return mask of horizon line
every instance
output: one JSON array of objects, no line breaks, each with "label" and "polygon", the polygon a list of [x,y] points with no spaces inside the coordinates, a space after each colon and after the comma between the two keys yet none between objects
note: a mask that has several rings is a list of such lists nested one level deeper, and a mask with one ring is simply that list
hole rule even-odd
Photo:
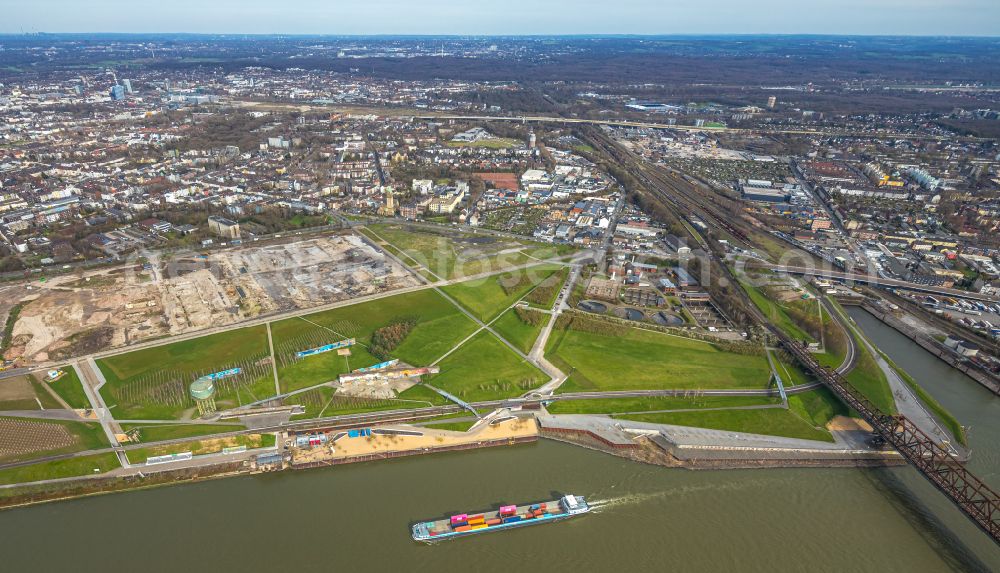
[{"label": "horizon line", "polygon": [[780,37],[790,38],[797,37],[820,38],[947,38],[970,39],[1000,39],[1000,34],[935,34],[913,33],[878,34],[855,33],[767,32],[704,32],[686,33],[674,32],[652,33],[613,33],[591,32],[555,33],[408,33],[404,32],[388,33],[321,33],[299,32],[208,32],[162,31],[157,32],[141,31],[130,32],[116,31],[59,31],[55,32],[35,31],[0,31],[0,37],[75,36],[95,35],[106,36],[164,36],[175,35],[198,36],[306,37],[333,38],[390,38],[394,37],[423,38],[638,38],[665,38],[669,37],[696,38],[723,37]]}]

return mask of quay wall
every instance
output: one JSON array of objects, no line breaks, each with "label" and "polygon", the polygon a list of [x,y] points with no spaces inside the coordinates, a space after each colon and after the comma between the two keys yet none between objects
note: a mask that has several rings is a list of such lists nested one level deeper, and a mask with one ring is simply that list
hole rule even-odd
[{"label": "quay wall", "polygon": [[858,306],[885,324],[916,343],[929,352],[957,370],[965,374],[995,394],[1000,396],[1000,383],[992,376],[969,362],[962,359],[931,337],[914,329],[889,312],[880,308],[867,300]]}]

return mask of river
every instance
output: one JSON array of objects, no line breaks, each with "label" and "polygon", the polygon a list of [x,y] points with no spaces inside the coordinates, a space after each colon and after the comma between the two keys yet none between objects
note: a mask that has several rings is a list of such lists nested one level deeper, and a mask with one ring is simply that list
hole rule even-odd
[{"label": "river", "polygon": [[[670,570],[675,571],[905,571],[1000,570],[1000,551],[912,469],[806,469],[693,471],[647,466],[565,444],[543,441],[533,444],[259,476],[248,476],[88,498],[0,512],[0,558],[6,571],[261,571],[509,571],[518,569],[556,571]],[[973,468],[995,485],[1000,451],[1000,405],[989,393],[859,310],[851,314],[871,337],[972,428]],[[526,502],[549,498],[559,491],[585,495],[598,509],[592,514],[564,522],[424,546],[409,540],[410,522],[465,510],[485,509],[503,502]]]}]

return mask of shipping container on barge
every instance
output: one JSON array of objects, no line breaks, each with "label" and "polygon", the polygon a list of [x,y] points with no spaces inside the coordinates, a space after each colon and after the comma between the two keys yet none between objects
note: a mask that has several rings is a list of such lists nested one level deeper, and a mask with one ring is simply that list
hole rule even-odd
[{"label": "shipping container on barge", "polygon": [[413,540],[431,543],[442,540],[475,534],[530,525],[552,522],[589,512],[590,507],[582,496],[566,495],[559,499],[520,506],[512,505],[501,506],[498,510],[474,514],[457,514],[445,519],[415,523],[412,527]]}]

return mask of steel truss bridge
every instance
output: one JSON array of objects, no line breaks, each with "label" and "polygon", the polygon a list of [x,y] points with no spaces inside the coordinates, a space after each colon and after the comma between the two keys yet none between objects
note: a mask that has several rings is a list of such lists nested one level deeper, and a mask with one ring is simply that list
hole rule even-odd
[{"label": "steel truss bridge", "polygon": [[839,374],[822,366],[799,344],[786,340],[782,345],[812,371],[844,402],[860,414],[872,427],[877,435],[896,450],[933,485],[946,496],[971,520],[996,542],[1000,545],[1000,496],[991,488],[967,469],[946,450],[904,416],[885,414],[863,396]]}]

